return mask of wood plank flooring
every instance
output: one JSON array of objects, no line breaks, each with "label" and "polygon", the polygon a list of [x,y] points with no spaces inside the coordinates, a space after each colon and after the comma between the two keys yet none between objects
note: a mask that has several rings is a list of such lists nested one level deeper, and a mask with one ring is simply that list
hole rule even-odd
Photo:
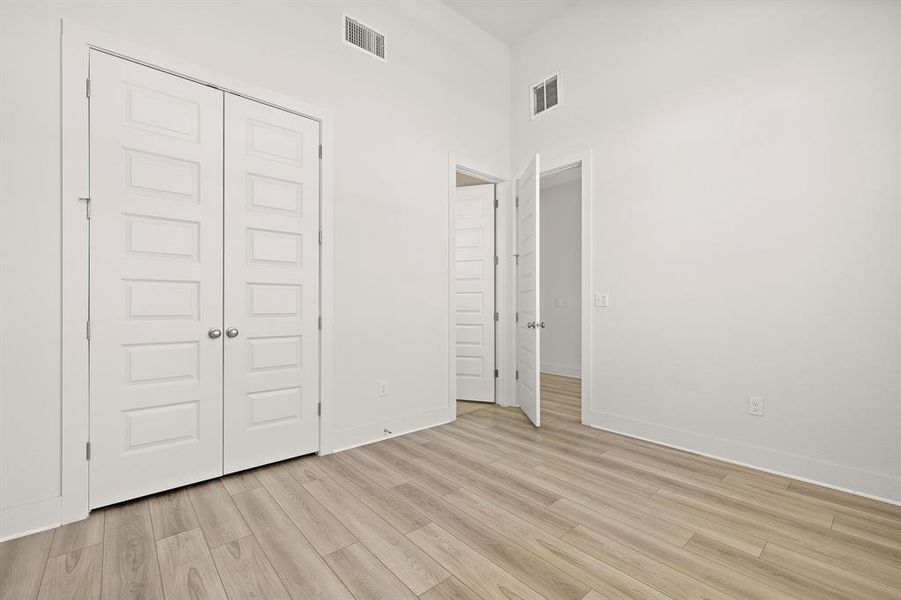
[{"label": "wood plank flooring", "polygon": [[519,410],[478,403],[459,403],[457,422],[333,455],[292,460],[100,510],[84,521],[0,544],[0,600],[302,600],[317,598],[404,600],[489,599],[609,600],[614,599],[901,599],[901,508],[581,426],[578,379],[542,376],[542,428],[536,431]]}]

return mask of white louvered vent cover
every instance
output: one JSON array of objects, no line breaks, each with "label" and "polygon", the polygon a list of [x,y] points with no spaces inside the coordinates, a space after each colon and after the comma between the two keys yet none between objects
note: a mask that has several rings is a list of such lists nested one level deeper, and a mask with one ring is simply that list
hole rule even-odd
[{"label": "white louvered vent cover", "polygon": [[359,21],[349,16],[344,15],[344,41],[349,44],[364,51],[365,52],[382,60],[386,60],[385,43],[385,36],[377,31],[365,25]]},{"label": "white louvered vent cover", "polygon": [[557,106],[559,101],[558,92],[558,75],[554,75],[532,87],[532,113],[533,117]]}]

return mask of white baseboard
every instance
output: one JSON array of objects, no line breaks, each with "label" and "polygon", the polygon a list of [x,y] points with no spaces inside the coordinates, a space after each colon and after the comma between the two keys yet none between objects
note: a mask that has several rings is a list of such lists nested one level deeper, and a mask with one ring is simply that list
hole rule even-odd
[{"label": "white baseboard", "polygon": [[[333,432],[333,447],[339,451],[395,437],[448,422],[448,412],[446,408],[440,408],[417,414],[384,421],[363,426]],[[56,497],[0,510],[0,542],[57,527],[61,524],[61,497]],[[392,434],[385,434],[384,429],[390,430]]]},{"label": "white baseboard", "polygon": [[22,505],[0,509],[0,542],[28,535],[60,526],[61,502],[61,497],[54,497]]},{"label": "white baseboard", "polygon": [[[332,446],[336,452],[388,439],[416,431],[447,423],[448,419],[448,409],[443,407],[420,413],[387,420],[362,426],[332,432]],[[385,433],[385,429],[390,430],[390,434]]]},{"label": "white baseboard", "polygon": [[866,471],[770,449],[653,423],[605,412],[589,411],[587,424],[592,427],[624,435],[747,467],[901,506],[901,478],[885,474]]},{"label": "white baseboard", "polygon": [[541,366],[541,372],[557,375],[571,377],[581,377],[581,367],[577,366],[576,367],[553,364],[543,364]]}]

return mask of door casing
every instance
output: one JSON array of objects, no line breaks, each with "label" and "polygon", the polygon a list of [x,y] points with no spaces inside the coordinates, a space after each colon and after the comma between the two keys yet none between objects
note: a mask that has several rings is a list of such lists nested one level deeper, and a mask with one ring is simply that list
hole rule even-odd
[{"label": "door casing", "polygon": [[334,226],[333,197],[333,117],[331,111],[206,68],[190,62],[66,20],[61,20],[61,183],[62,233],[61,398],[61,484],[59,525],[86,518],[88,514],[89,466],[87,444],[89,440],[89,350],[87,340],[89,285],[89,233],[85,200],[89,193],[89,136],[87,84],[89,51],[93,49],[318,121],[323,155],[320,164],[320,229],[323,237],[319,252],[320,268],[320,313],[323,321],[320,339],[320,376],[319,397],[322,407],[320,422],[320,455],[333,452],[331,431],[334,370],[334,250],[332,246]]},{"label": "door casing", "polygon": [[593,227],[592,218],[594,202],[593,174],[594,162],[594,153],[592,147],[582,151],[549,159],[542,158],[541,176],[576,166],[581,166],[580,224],[581,228],[581,271],[580,284],[581,312],[581,423],[587,426],[592,391],[593,373],[592,344],[596,309],[593,305],[592,299],[595,292],[593,280],[592,254],[593,240]]},{"label": "door casing", "polygon": [[[447,419],[449,423],[456,419],[457,380],[456,373],[456,340],[454,294],[456,283],[455,239],[456,235],[455,218],[456,172],[463,172],[495,185],[495,194],[499,207],[495,209],[494,238],[495,255],[499,258],[498,264],[495,268],[495,311],[500,313],[503,321],[504,303],[502,291],[508,288],[500,283],[508,271],[502,247],[504,243],[504,228],[501,223],[502,217],[510,198],[510,184],[505,178],[490,174],[485,170],[478,168],[475,162],[463,160],[451,153],[448,160],[448,286],[447,290],[448,308],[448,392]],[[505,329],[502,322],[495,321],[495,367],[500,373],[495,379],[494,399],[497,404],[505,405],[506,395],[504,389],[506,379],[500,354],[502,345],[500,339]]]},{"label": "door casing", "polygon": [[[581,232],[581,272],[580,283],[581,319],[581,423],[588,426],[588,420],[593,378],[592,343],[594,327],[595,311],[592,301],[594,290],[592,262],[593,227],[592,218],[594,202],[593,180],[594,154],[592,147],[582,151],[549,159],[542,158],[540,172],[542,176],[572,167],[581,166],[580,212]],[[516,358],[515,344],[510,343],[498,351],[507,354],[507,360],[515,362]],[[514,218],[512,235],[514,240],[516,235]],[[515,289],[515,281],[504,283]]]}]

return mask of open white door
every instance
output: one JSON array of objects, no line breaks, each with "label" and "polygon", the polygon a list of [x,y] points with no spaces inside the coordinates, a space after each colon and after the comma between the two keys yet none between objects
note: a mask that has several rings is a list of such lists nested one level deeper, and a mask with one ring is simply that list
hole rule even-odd
[{"label": "open white door", "polygon": [[90,506],[94,508],[222,475],[222,191],[223,97],[221,91],[93,50],[91,54],[90,143],[91,218],[90,223]]},{"label": "open white door", "polygon": [[227,93],[225,101],[225,313],[224,472],[229,473],[319,450],[318,384],[319,362],[319,248],[319,122]]},{"label": "open white door", "polygon": [[495,402],[495,345],[494,210],[494,184],[484,184],[457,188],[454,207],[455,223],[455,288],[454,292],[456,345],[457,399],[470,401]]},{"label": "open white door", "polygon": [[540,331],[544,324],[540,322],[539,265],[539,227],[540,157],[536,154],[523,173],[517,184],[516,219],[517,228],[516,313],[516,358],[517,400],[522,410],[536,426],[540,426]]}]

